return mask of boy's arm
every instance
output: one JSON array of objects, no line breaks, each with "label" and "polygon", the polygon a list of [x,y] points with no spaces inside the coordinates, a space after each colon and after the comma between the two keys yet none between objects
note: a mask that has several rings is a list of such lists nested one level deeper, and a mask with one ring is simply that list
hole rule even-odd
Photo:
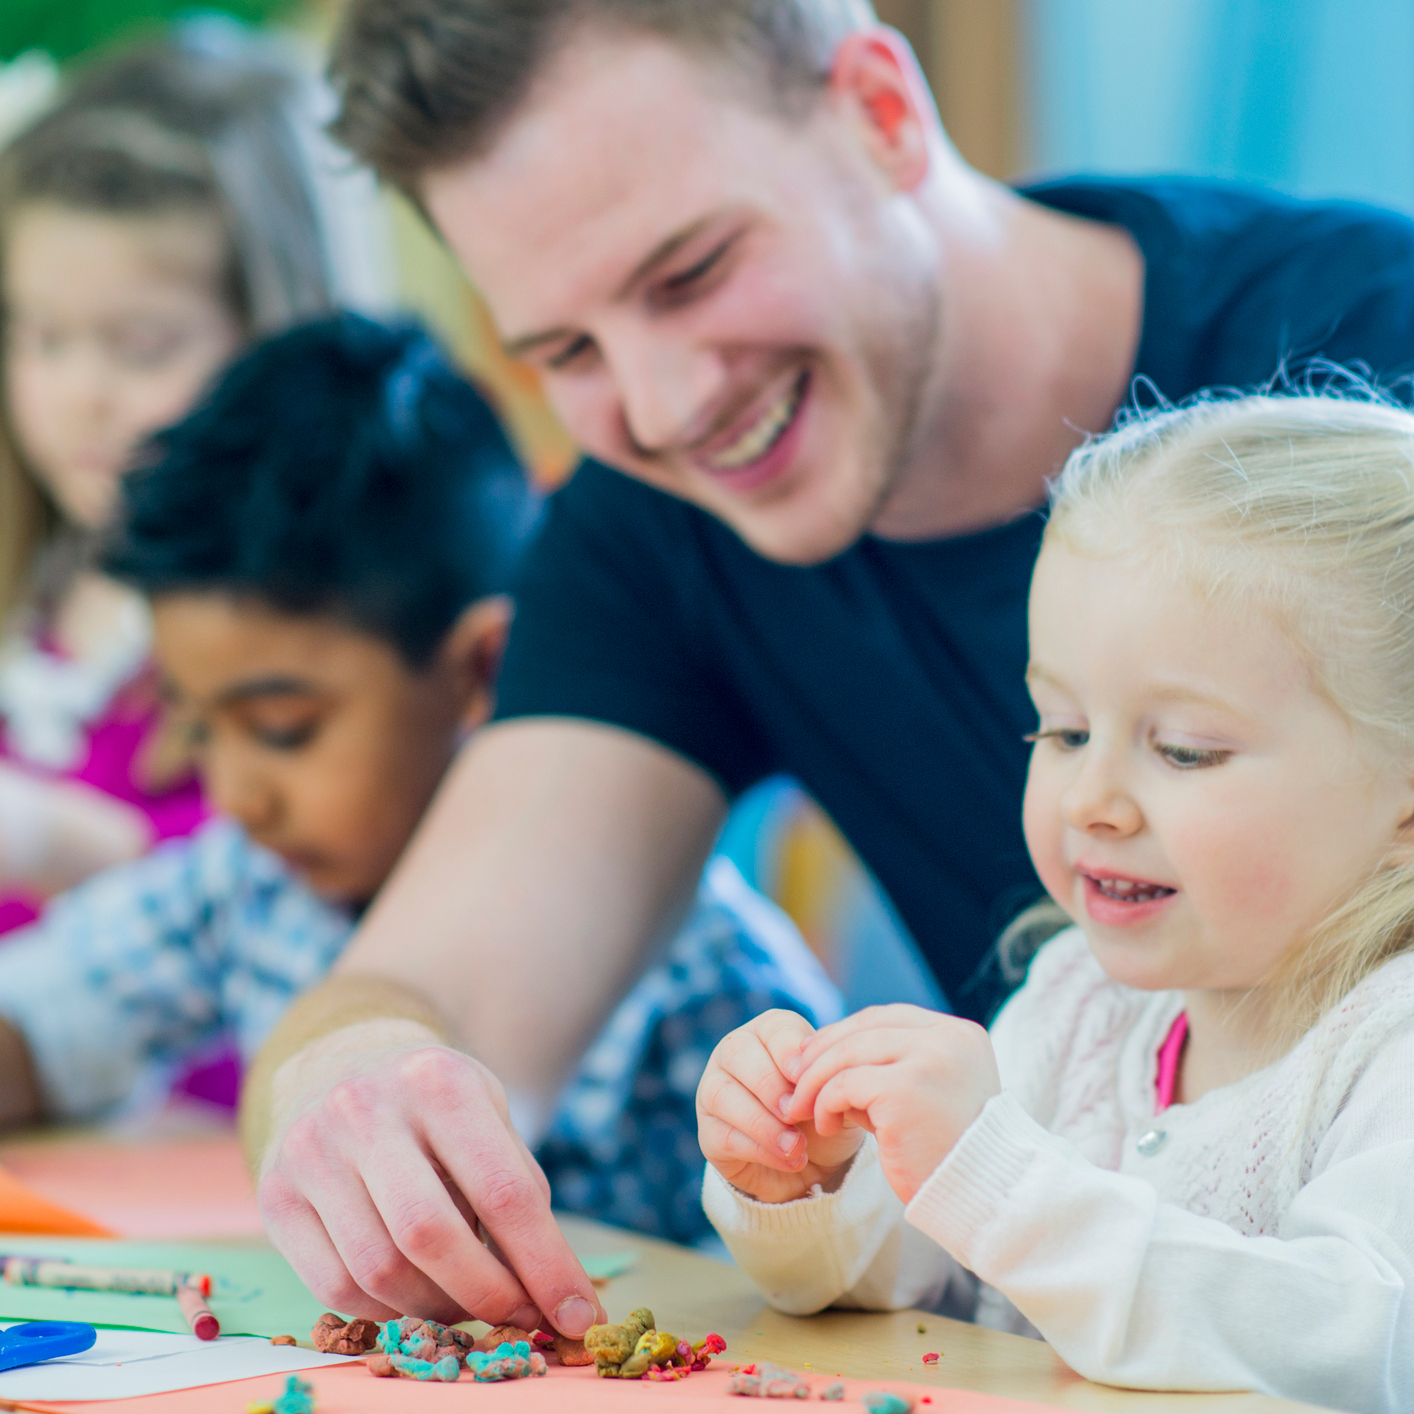
[{"label": "boy's arm", "polygon": [[[499,1320],[536,1310],[577,1335],[596,1317],[598,1301],[550,1215],[543,1178],[509,1120],[506,1097],[549,1103],[583,1049],[689,902],[725,807],[723,792],[703,770],[644,737],[585,721],[534,717],[500,724],[481,732],[454,767],[421,828],[329,983],[305,1000],[273,1037],[248,1086],[246,1133],[260,1178],[260,1198],[273,1239],[319,1297],[341,1311],[474,1311]],[[494,1237],[507,1265],[492,1267],[463,1214],[468,1205]],[[450,1039],[469,1048],[473,1056],[440,1043]]]},{"label": "boy's arm", "polygon": [[[203,954],[229,900],[214,893],[214,885],[230,880],[245,843],[230,825],[215,825],[139,860],[112,867],[53,901],[41,919],[0,946],[0,1017],[22,1044],[24,1063],[15,1054],[3,1057],[2,1090],[20,1070],[13,1119],[31,1118],[41,1111],[56,1117],[86,1118],[127,1097],[150,1060],[180,1057],[216,1035],[222,1018],[218,971]],[[0,1120],[12,1109],[0,1094]]]}]

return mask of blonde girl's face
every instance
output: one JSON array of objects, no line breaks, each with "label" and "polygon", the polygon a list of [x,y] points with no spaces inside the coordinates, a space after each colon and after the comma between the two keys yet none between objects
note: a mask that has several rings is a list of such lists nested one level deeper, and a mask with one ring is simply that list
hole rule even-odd
[{"label": "blonde girl's face", "polygon": [[82,528],[102,525],[114,504],[118,480],[142,439],[185,414],[211,378],[240,347],[245,335],[222,287],[228,259],[225,236],[215,219],[199,213],[129,216],[84,212],[44,202],[22,207],[7,226],[3,255],[5,325],[4,388],[6,414],[22,455],[67,517]]},{"label": "blonde girl's face", "polygon": [[1024,811],[1027,842],[1046,889],[1082,927],[1099,962],[1112,977],[1135,988],[1240,991],[1260,985],[1318,923],[1405,842],[1414,812],[1414,790],[1404,767],[1378,764],[1342,712],[1318,691],[1305,659],[1266,612],[1239,604],[1211,605],[1170,573],[1129,560],[1087,559],[1048,541],[1038,563],[1031,595],[1029,686],[1041,721],[1029,771]]}]

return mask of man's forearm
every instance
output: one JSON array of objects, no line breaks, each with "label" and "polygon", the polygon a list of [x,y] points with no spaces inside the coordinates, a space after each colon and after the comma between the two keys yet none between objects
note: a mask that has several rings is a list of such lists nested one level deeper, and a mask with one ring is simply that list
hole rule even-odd
[{"label": "man's forearm", "polygon": [[300,1070],[309,1069],[311,1083],[315,1067],[333,1070],[345,1049],[351,1063],[359,1053],[379,1045],[450,1043],[446,1022],[432,1002],[416,990],[381,976],[342,974],[331,977],[296,1001],[288,1010],[253,1061],[242,1087],[240,1129],[246,1160],[253,1174],[258,1177],[266,1150],[293,1092],[302,1089]]}]

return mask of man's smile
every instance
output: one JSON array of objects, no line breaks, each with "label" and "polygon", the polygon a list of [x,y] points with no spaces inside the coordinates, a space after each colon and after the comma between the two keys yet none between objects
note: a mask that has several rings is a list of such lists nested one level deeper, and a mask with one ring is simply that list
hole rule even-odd
[{"label": "man's smile", "polygon": [[792,381],[745,422],[740,421],[693,458],[695,466],[732,490],[740,492],[751,490],[778,474],[790,461],[797,438],[791,435],[799,428],[811,381],[810,370],[804,369]]}]

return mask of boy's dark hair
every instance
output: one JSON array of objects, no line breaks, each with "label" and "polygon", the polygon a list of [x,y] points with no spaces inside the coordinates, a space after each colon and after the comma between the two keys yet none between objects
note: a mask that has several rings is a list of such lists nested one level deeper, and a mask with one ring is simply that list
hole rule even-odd
[{"label": "boy's dark hair", "polygon": [[872,19],[870,0],[351,0],[333,48],[329,74],[343,102],[331,132],[387,180],[415,197],[422,177],[430,170],[485,152],[526,95],[533,82],[578,26],[588,25],[658,36],[735,67],[767,102],[791,112],[803,98],[822,91],[839,40]]},{"label": "boy's dark hair", "polygon": [[515,563],[537,519],[539,502],[490,408],[421,330],[412,325],[387,326],[345,313],[302,326],[258,344],[232,365],[192,415],[151,440],[144,463],[125,478],[116,522],[101,562],[108,572],[149,595],[210,592],[256,601],[288,615],[329,615],[394,646],[412,669],[426,667],[463,608],[479,598],[506,590]]}]

